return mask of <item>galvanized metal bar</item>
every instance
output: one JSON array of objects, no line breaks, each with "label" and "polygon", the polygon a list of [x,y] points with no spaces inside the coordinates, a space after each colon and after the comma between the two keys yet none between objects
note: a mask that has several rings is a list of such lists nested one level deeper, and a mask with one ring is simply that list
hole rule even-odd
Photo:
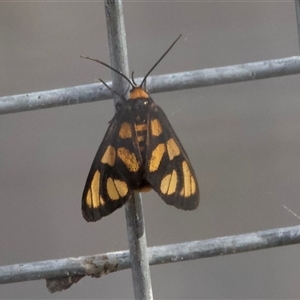
[{"label": "galvanized metal bar", "polygon": [[[135,192],[133,195],[125,205],[126,218],[127,222],[127,230],[130,253],[130,256],[135,300],[148,300],[153,299],[149,264],[144,219],[142,205],[141,195]],[[120,71],[129,78],[127,49],[125,31],[125,27],[123,13],[122,1],[120,0],[110,1],[112,0],[105,0],[105,8],[108,36],[111,64],[114,68]],[[119,75],[112,71],[114,89],[121,95],[125,95],[128,88],[128,83]],[[115,93],[115,103],[120,100]]]},{"label": "galvanized metal bar", "polygon": [[297,25],[298,35],[298,39],[299,49],[300,51],[300,0],[295,0],[296,17]]},{"label": "galvanized metal bar", "polygon": [[[126,37],[125,27],[122,9],[122,4],[121,0],[113,1],[107,0],[104,2],[105,8],[106,20],[109,50],[110,58],[110,62],[111,66],[119,71],[125,75],[125,76],[129,77],[129,72],[128,59]],[[112,83],[112,89],[122,95],[126,95],[128,91],[128,82],[121,76],[112,70],[111,69]],[[113,94],[114,99],[115,103],[120,100],[118,94]]]},{"label": "galvanized metal bar", "polygon": [[147,245],[145,224],[143,210],[141,193],[134,193],[134,196],[125,204],[125,208],[127,225],[127,230],[128,238],[130,249],[130,257],[134,289],[135,299],[153,299],[152,285],[151,281],[150,266],[149,262]]},{"label": "galvanized metal bar", "polygon": [[[156,93],[194,88],[247,81],[277,77],[298,74],[300,73],[300,56],[293,56],[293,57],[242,64],[184,72],[147,77],[147,87],[150,93]],[[60,106],[106,100],[112,98],[112,93],[103,84],[93,83],[95,84],[84,85],[47,91],[36,92],[34,93],[0,97],[0,114],[14,113],[19,112]],[[135,82],[140,83],[143,78],[137,78]],[[112,86],[111,81],[107,85]]]},{"label": "galvanized metal bar", "polygon": [[[300,244],[300,226],[294,226],[292,227],[280,228],[238,235],[181,243],[148,248],[148,253],[150,265],[154,265],[178,262],[239,253],[291,245]],[[66,278],[70,276],[100,276],[114,272],[130,268],[131,265],[130,260],[129,251],[120,251],[81,257],[60,259],[10,265],[0,267],[0,284],[4,284],[18,282],[22,282],[41,279]]]}]

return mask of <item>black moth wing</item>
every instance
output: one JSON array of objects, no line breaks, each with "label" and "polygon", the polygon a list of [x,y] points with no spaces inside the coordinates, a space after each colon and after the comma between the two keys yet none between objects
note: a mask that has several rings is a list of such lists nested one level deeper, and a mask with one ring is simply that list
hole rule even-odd
[{"label": "black moth wing", "polygon": [[[137,183],[141,181],[142,175],[142,168],[131,172],[118,155],[118,149],[127,149],[129,153],[134,154],[138,165],[142,166],[142,160],[138,144],[132,115],[131,104],[127,100],[119,111],[115,115],[111,121],[102,142],[99,147],[90,169],[82,196],[82,214],[86,221],[91,222],[96,221],[110,214],[124,204],[132,195],[132,191]],[[125,123],[132,135],[130,138],[121,138],[119,134],[121,128]]]},{"label": "black moth wing", "polygon": [[[151,104],[149,112],[149,121],[148,129],[145,173],[145,177],[151,186],[161,197],[166,203],[180,209],[187,210],[192,210],[197,208],[199,203],[199,189],[195,173],[188,157],[182,145],[172,127],[167,117],[161,108],[151,99]],[[161,125],[161,130],[155,127]]]}]

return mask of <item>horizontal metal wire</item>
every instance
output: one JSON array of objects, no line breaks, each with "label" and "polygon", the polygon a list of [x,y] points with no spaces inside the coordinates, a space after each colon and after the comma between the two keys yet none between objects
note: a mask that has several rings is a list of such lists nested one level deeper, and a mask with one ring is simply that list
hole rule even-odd
[{"label": "horizontal metal wire", "polygon": [[[300,74],[300,56],[294,56],[292,57],[242,64],[223,67],[168,74],[149,77],[147,81],[147,88],[150,93],[155,93],[194,88],[222,84],[254,80],[289,75]],[[17,95],[0,97],[0,114],[13,113],[31,110],[67,105],[91,102],[109,99],[112,98],[112,93],[102,84],[95,83],[91,84],[78,86],[53,90]],[[143,78],[138,78],[135,82],[140,83]],[[111,81],[107,84],[111,87]]]},{"label": "horizontal metal wire", "polygon": [[[48,279],[47,285],[51,292],[59,291],[53,287],[56,283],[58,287],[65,289],[69,287],[83,277],[87,275],[97,277],[114,272],[131,268],[129,251],[120,251],[110,253],[55,260],[50,260],[30,263],[26,263],[4,266],[0,267],[0,284],[28,281],[31,280]],[[300,243],[300,226],[281,228],[239,235],[196,241],[182,243],[148,248],[149,261],[150,265],[154,265],[177,262],[238,253],[296,244]],[[69,284],[63,286],[62,282],[68,282]]]}]

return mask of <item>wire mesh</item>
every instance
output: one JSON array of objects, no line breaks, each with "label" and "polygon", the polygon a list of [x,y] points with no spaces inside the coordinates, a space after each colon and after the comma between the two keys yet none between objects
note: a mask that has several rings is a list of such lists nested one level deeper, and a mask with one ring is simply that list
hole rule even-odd
[{"label": "wire mesh", "polygon": [[[300,243],[300,226],[278,229],[230,237],[219,238],[208,240],[149,248],[148,252],[150,265],[180,261],[256,250]],[[162,75],[149,77],[147,85],[151,93],[155,93],[237,82],[291,75],[300,74],[300,56],[292,57],[224,67]],[[26,264],[22,264],[0,267],[0,284],[32,280],[60,278],[81,278],[86,275],[99,276],[131,267],[128,250],[92,256],[54,260]],[[111,92],[101,84],[87,85],[20,95],[0,97],[0,114],[11,113],[74,104],[103,100],[111,98]],[[295,0],[298,25],[299,29],[299,1]],[[70,280],[68,287],[77,281]],[[112,87],[112,82],[107,84]],[[141,81],[139,77],[137,83]]]}]

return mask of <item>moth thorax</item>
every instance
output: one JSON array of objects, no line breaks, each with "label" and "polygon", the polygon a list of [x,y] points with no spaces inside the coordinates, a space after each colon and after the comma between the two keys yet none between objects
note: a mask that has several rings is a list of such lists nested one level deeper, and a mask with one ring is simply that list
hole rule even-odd
[{"label": "moth thorax", "polygon": [[141,87],[135,87],[130,90],[130,96],[129,98],[133,100],[143,98],[145,99],[149,97],[149,94]]},{"label": "moth thorax", "polygon": [[149,103],[148,99],[142,98],[134,100],[133,99],[132,107],[132,111],[135,122],[140,124],[147,121],[149,110]]}]

